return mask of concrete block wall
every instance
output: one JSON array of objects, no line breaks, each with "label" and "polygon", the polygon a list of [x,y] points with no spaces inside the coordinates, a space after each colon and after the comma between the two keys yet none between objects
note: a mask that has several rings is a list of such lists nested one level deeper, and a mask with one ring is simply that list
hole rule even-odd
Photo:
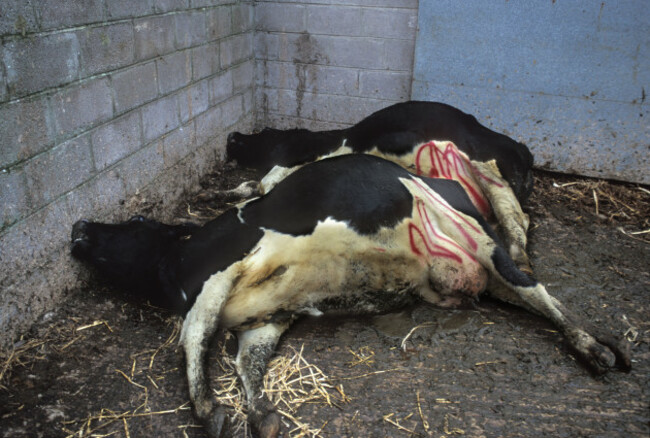
[{"label": "concrete block wall", "polygon": [[140,211],[168,221],[167,213],[184,192],[198,187],[198,178],[223,155],[226,134],[233,130],[250,131],[254,122],[253,2],[236,0],[99,0],[45,1],[3,0],[0,6],[0,346],[6,346],[64,294],[66,289],[75,285],[79,274],[69,257],[68,244],[71,225],[82,216],[100,220],[123,219]]},{"label": "concrete block wall", "polygon": [[255,2],[255,38],[257,127],[271,126],[276,128],[305,127],[313,129],[328,129],[347,126],[358,121],[372,112],[396,102],[408,99],[410,95],[417,19],[418,0],[261,0]]}]

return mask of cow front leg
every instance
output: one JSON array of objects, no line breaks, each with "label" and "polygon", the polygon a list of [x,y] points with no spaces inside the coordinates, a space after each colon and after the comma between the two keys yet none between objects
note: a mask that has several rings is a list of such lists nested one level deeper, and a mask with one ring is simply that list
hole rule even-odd
[{"label": "cow front leg", "polygon": [[507,182],[502,178],[495,161],[485,162],[471,161],[478,174],[476,179],[491,205],[493,212],[505,241],[505,245],[511,257],[522,271],[528,274],[532,274],[532,270],[526,250],[527,240],[527,232],[529,225],[529,217],[523,211],[512,189]]},{"label": "cow front leg", "polygon": [[245,389],[248,403],[248,418],[255,435],[264,438],[274,438],[278,436],[280,429],[280,417],[268,399],[262,394],[264,377],[268,361],[272,355],[279,339],[288,326],[288,324],[271,323],[255,329],[244,331],[238,333],[239,349],[236,361],[236,367]]},{"label": "cow front leg", "polygon": [[206,192],[201,193],[198,197],[199,200],[204,201],[211,201],[215,200],[221,202],[232,202],[259,196],[262,194],[260,182],[250,180],[240,184],[240,185],[233,189],[219,191],[210,193]]},{"label": "cow front leg", "polygon": [[209,342],[218,327],[219,316],[225,304],[232,285],[232,278],[224,272],[212,276],[205,283],[202,290],[191,309],[186,316],[181,333],[180,340],[185,352],[186,362],[186,369],[190,396],[196,416],[204,426],[211,438],[226,436],[227,432],[227,418],[223,407],[214,404],[210,395],[205,366],[206,355]]},{"label": "cow front leg", "polygon": [[495,247],[491,259],[490,267],[493,274],[491,283],[488,287],[495,297],[526,308],[547,318],[552,322],[562,331],[570,345],[581,359],[585,361],[594,371],[600,374],[615,366],[624,371],[630,371],[630,355],[629,346],[625,341],[617,342],[613,336],[589,326],[569,312],[559,301],[548,293],[543,285],[520,271],[501,247]]}]

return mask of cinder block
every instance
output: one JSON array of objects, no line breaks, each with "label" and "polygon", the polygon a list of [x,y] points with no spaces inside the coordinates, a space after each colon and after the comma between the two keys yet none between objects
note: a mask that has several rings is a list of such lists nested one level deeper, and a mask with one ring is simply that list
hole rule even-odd
[{"label": "cinder block", "polygon": [[157,67],[157,75],[160,93],[167,94],[180,88],[186,85],[191,81],[192,71],[192,66],[191,62],[190,51],[183,51],[168,55],[156,61]]},{"label": "cinder block", "polygon": [[239,121],[242,116],[244,115],[243,110],[243,99],[241,95],[237,95],[232,97],[219,105],[222,107],[222,126],[226,128],[230,127]]},{"label": "cinder block", "polygon": [[281,42],[280,41],[281,36],[279,34],[275,34],[263,32],[255,32],[254,39],[254,50],[255,58],[265,61],[268,60],[279,60],[279,55]]},{"label": "cinder block", "polygon": [[175,27],[173,15],[166,15],[136,19],[134,23],[135,57],[137,61],[148,59],[170,53],[174,50]]},{"label": "cinder block", "polygon": [[179,102],[181,122],[186,123],[193,118],[207,110],[209,106],[209,93],[208,80],[203,80],[194,84],[179,95]]},{"label": "cinder block", "polygon": [[46,206],[13,226],[8,233],[0,237],[0,248],[11,248],[11,251],[3,251],[3,262],[0,266],[0,287],[3,292],[0,299],[7,299],[8,287],[16,281],[21,285],[20,293],[24,300],[29,300],[37,290],[42,293],[50,293],[41,289],[47,289],[47,280],[43,278],[38,279],[45,284],[36,284],[34,289],[26,288],[24,281],[34,275],[37,267],[46,264],[56,257],[55,249],[63,250],[62,240],[67,241],[71,224],[65,206],[65,199],[62,198]]},{"label": "cinder block", "polygon": [[196,141],[197,145],[201,146],[210,141],[219,133],[223,130],[222,115],[222,110],[221,106],[214,106],[195,118],[196,136]]},{"label": "cinder block", "polygon": [[154,8],[155,12],[159,13],[163,13],[178,10],[183,10],[188,8],[189,4],[189,0],[154,0]]},{"label": "cinder block", "polygon": [[38,97],[0,105],[0,145],[0,168],[4,168],[17,161],[26,159],[44,150],[53,144],[54,136],[53,124],[47,115],[47,99],[44,95]]},{"label": "cinder block", "polygon": [[306,9],[304,5],[290,4],[283,4],[263,2],[257,2],[255,8],[255,30],[281,32],[301,32],[306,31]]},{"label": "cinder block", "polygon": [[320,4],[324,3],[336,5],[357,6],[380,7],[408,8],[413,9],[417,9],[418,5],[418,0],[325,0],[327,1],[319,0],[306,0],[305,3],[309,3]]},{"label": "cinder block", "polygon": [[236,0],[190,0],[190,6],[193,8],[203,7],[207,7],[233,3]]},{"label": "cinder block", "polygon": [[103,0],[69,0],[62,2],[47,1],[39,3],[40,13],[40,23],[43,30],[54,29],[101,22],[105,20]]},{"label": "cinder block", "polygon": [[33,38],[18,39],[6,42],[3,46],[3,59],[6,71],[6,78],[9,97],[19,97],[71,82],[79,77],[79,67],[78,54],[80,50],[76,34],[72,32],[64,32]]},{"label": "cinder block", "polygon": [[99,77],[75,86],[64,89],[52,97],[52,106],[56,129],[58,136],[67,137],[82,129],[89,128],[109,119],[113,114],[113,104],[108,77]]},{"label": "cinder block", "polygon": [[324,122],[283,115],[275,113],[272,113],[268,115],[265,126],[272,126],[278,129],[292,129],[298,127],[302,127],[313,130],[325,130],[342,129],[350,126],[350,123],[345,124],[330,122]]},{"label": "cinder block", "polygon": [[178,102],[177,95],[173,95],[168,97],[156,100],[142,108],[142,119],[144,138],[144,142],[148,143],[179,126]]},{"label": "cinder block", "polygon": [[220,54],[221,68],[226,68],[232,65],[252,57],[253,51],[253,40],[252,33],[247,33],[245,34],[240,34],[221,41]]},{"label": "cinder block", "polygon": [[259,86],[255,90],[256,95],[255,100],[258,108],[257,115],[262,116],[267,112],[271,111],[273,112],[278,111],[278,89],[274,88],[267,88]]},{"label": "cinder block", "polygon": [[117,170],[124,183],[125,190],[127,198],[137,193],[154,180],[164,169],[163,151],[162,140],[158,140],[132,155],[124,159],[118,166]]},{"label": "cinder block", "polygon": [[203,43],[207,41],[206,15],[201,11],[199,12],[187,12],[175,14],[174,16],[176,39],[176,49],[182,49],[195,46]]},{"label": "cinder block", "polygon": [[0,13],[0,35],[18,34],[23,35],[36,31],[38,27],[36,16],[33,5],[23,0],[3,0],[2,5],[2,13]]},{"label": "cinder block", "polygon": [[211,105],[221,102],[229,97],[233,94],[233,83],[232,70],[229,70],[214,77],[209,80],[210,104]]},{"label": "cinder block", "polygon": [[91,177],[94,172],[90,145],[89,134],[66,142],[28,161],[24,167],[29,195],[34,207],[42,206],[74,188]]},{"label": "cinder block", "polygon": [[120,208],[126,197],[125,185],[117,169],[110,169],[101,172],[74,190],[66,194],[65,198],[69,215],[73,222],[83,218],[92,219],[98,219],[106,217],[117,209],[123,210]]},{"label": "cinder block", "polygon": [[266,61],[258,64],[257,84],[269,87],[276,87],[284,89],[318,90],[323,93],[354,95],[359,95],[359,70],[352,68],[343,68],[311,64]]},{"label": "cinder block", "polygon": [[7,101],[9,97],[7,89],[7,83],[5,74],[4,69],[0,69],[0,103]]},{"label": "cinder block", "polygon": [[155,63],[154,61],[149,63],[135,66],[115,74],[111,76],[115,97],[115,104],[117,113],[122,113],[149,101],[153,100],[158,94],[158,90]]},{"label": "cinder block", "polygon": [[290,90],[278,90],[278,113],[287,116],[306,118],[317,121],[348,124],[353,124],[380,108],[386,105],[386,101],[348,96],[305,92],[300,94]]},{"label": "cinder block", "polygon": [[240,33],[248,31],[253,29],[253,22],[254,18],[253,9],[253,5],[250,3],[239,3],[232,6],[232,27],[233,25],[232,33]]},{"label": "cinder block", "polygon": [[81,74],[85,77],[100,73],[107,72],[133,63],[134,57],[134,47],[133,28],[131,22],[127,22],[96,27],[89,27],[79,31],[77,34],[81,52]]},{"label": "cinder block", "polygon": [[141,116],[139,111],[132,111],[126,115],[110,122],[94,130],[91,135],[92,146],[95,168],[100,171],[111,165],[134,152],[142,146],[142,135]]},{"label": "cinder block", "polygon": [[307,7],[307,21],[306,30],[311,34],[337,35],[340,36],[357,36],[362,34],[363,24],[362,13],[364,9],[357,7],[344,7],[332,5],[311,5]]},{"label": "cinder block", "polygon": [[371,71],[360,71],[360,95],[366,97],[371,97],[379,99],[402,100],[408,99],[410,95],[410,90],[411,76],[410,72]]},{"label": "cinder block", "polygon": [[254,60],[250,60],[243,63],[232,69],[232,73],[234,90],[232,90],[236,93],[253,86],[254,82]]},{"label": "cinder block", "polygon": [[383,40],[371,38],[358,38],[342,36],[330,36],[302,34],[303,35],[294,34],[280,40],[279,59],[283,61],[324,64],[345,67],[372,69],[378,69],[385,68],[385,62],[382,56],[384,51]]},{"label": "cinder block", "polygon": [[163,139],[164,165],[168,167],[172,166],[192,152],[195,146],[195,140],[194,124],[190,123],[175,130],[166,135]]},{"label": "cinder block", "polygon": [[246,115],[252,115],[253,113],[254,95],[254,87],[251,87],[243,93],[243,113]]},{"label": "cinder block", "polygon": [[109,19],[116,19],[133,18],[145,16],[152,14],[154,10],[153,4],[153,0],[140,0],[136,1],[130,0],[106,0],[106,5]]},{"label": "cinder block", "polygon": [[402,9],[366,8],[363,12],[363,19],[361,22],[363,25],[363,35],[381,38],[395,38],[406,39],[414,41],[417,23],[417,10]]},{"label": "cinder block", "polygon": [[218,71],[220,62],[219,55],[220,45],[218,42],[214,42],[192,49],[192,79],[196,81],[202,79],[211,75]]},{"label": "cinder block", "polygon": [[5,170],[0,171],[0,204],[2,207],[0,210],[0,232],[13,223],[20,219],[30,211],[30,203],[27,196],[27,191],[25,175],[22,169],[17,168],[11,171]]},{"label": "cinder block", "polygon": [[208,37],[211,40],[224,38],[232,33],[232,21],[231,8],[226,6],[210,9],[207,13],[206,22]]},{"label": "cinder block", "polygon": [[400,71],[412,72],[413,68],[414,54],[414,46],[413,41],[403,40],[395,40],[387,39],[383,41],[384,45],[384,68],[391,70]]}]

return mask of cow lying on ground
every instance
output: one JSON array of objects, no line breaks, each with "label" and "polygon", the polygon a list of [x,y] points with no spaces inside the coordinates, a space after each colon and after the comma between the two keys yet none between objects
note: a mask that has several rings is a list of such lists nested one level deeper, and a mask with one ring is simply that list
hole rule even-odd
[{"label": "cow lying on ground", "polygon": [[524,307],[549,319],[562,331],[577,354],[598,372],[616,366],[627,371],[630,367],[629,351],[610,336],[588,328],[573,316],[536,281],[518,269],[460,185],[456,181],[415,176],[394,163],[373,156],[353,154],[336,157],[308,164],[290,175],[265,196],[243,203],[200,227],[167,225],[137,217],[123,224],[104,224],[80,221],[72,227],[72,254],[139,294],[145,288],[155,288],[173,310],[185,316],[180,342],[184,347],[190,395],[196,414],[213,438],[221,435],[226,427],[224,410],[211,401],[204,365],[208,341],[219,327],[236,331],[240,345],[235,364],[247,394],[249,420],[256,435],[264,437],[277,437],[281,420],[261,393],[266,365],[280,337],[296,317],[303,314],[316,315],[333,312],[374,313],[390,311],[418,301],[449,307],[474,299],[487,288],[495,297]]},{"label": "cow lying on ground", "polygon": [[246,135],[236,132],[229,135],[227,147],[227,159],[236,160],[239,166],[255,168],[269,173],[260,184],[248,182],[233,190],[221,194],[226,197],[243,197],[262,194],[297,167],[331,154],[362,153],[380,156],[396,163],[416,174],[456,180],[462,185],[483,217],[489,219],[494,215],[510,255],[521,269],[532,274],[525,249],[527,240],[528,218],[523,212],[520,205],[531,192],[533,184],[532,173],[533,157],[526,146],[502,134],[493,131],[480,124],[474,117],[448,105],[440,103],[411,101],[393,105],[374,113],[357,124],[347,129],[313,132],[305,129],[279,130],[267,128],[256,134]]}]

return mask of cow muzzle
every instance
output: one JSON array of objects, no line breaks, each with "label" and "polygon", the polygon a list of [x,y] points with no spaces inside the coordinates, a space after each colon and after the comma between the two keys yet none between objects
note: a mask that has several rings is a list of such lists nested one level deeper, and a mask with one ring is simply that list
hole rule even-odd
[{"label": "cow muzzle", "polygon": [[74,257],[79,257],[84,248],[88,247],[89,241],[89,237],[87,231],[89,220],[82,219],[73,224],[72,228],[71,237],[71,250]]}]

